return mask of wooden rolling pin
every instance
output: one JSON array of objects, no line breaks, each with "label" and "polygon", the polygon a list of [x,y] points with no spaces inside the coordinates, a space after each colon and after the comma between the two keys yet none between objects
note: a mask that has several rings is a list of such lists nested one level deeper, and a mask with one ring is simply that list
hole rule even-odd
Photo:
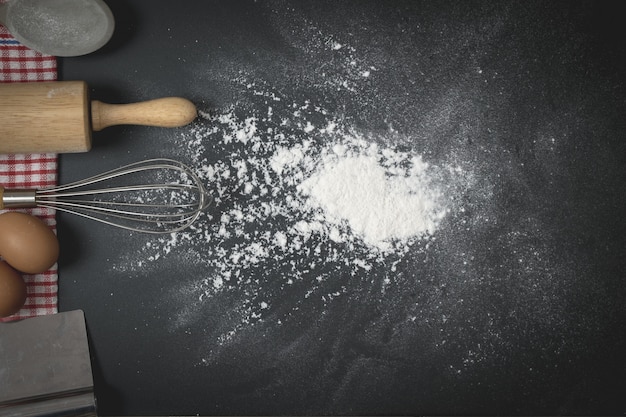
[{"label": "wooden rolling pin", "polygon": [[89,102],[87,84],[82,81],[58,81],[54,82],[12,83],[0,84],[0,153],[72,153],[89,151],[92,145],[91,133],[113,125],[143,125],[163,127],[178,127],[188,124],[196,118],[197,112],[193,103],[183,98],[170,97],[129,104],[107,104],[96,100]]}]

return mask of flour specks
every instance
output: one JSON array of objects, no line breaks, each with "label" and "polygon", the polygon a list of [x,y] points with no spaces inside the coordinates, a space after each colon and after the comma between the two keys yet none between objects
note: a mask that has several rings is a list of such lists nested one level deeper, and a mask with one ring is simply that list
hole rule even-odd
[{"label": "flour specks", "polygon": [[[181,151],[196,169],[214,198],[214,204],[204,217],[189,230],[147,242],[140,254],[117,265],[116,269],[146,268],[168,256],[183,257],[186,264],[193,264],[208,271],[207,277],[181,288],[179,297],[186,299],[185,314],[180,316],[178,322],[189,315],[190,304],[209,302],[212,296],[225,291],[245,291],[247,300],[240,308],[240,323],[220,337],[226,341],[236,333],[236,329],[262,319],[271,311],[271,300],[259,300],[267,295],[259,273],[284,283],[285,289],[316,276],[302,296],[304,300],[316,292],[316,286],[332,278],[333,271],[347,271],[354,276],[386,264],[391,274],[400,258],[412,248],[426,247],[452,207],[450,183],[463,178],[454,168],[431,165],[418,151],[400,150],[391,145],[381,145],[385,138],[372,138],[330,116],[326,110],[306,99],[303,103],[292,102],[275,91],[261,91],[261,87],[242,78],[237,81],[256,97],[265,97],[264,106],[241,109],[234,106],[223,110],[202,110],[200,119],[179,141]],[[341,289],[319,295],[325,303],[342,295]]]}]

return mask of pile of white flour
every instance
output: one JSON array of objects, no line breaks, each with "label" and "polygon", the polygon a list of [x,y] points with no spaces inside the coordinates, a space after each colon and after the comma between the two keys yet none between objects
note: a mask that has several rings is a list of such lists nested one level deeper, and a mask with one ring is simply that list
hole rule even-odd
[{"label": "pile of white flour", "polygon": [[308,207],[321,209],[322,217],[319,228],[324,228],[324,224],[339,225],[345,222],[354,235],[362,239],[365,244],[383,251],[392,249],[394,242],[398,243],[432,234],[436,230],[439,221],[445,214],[445,210],[439,202],[440,194],[436,188],[431,187],[427,171],[428,166],[420,156],[401,155],[389,149],[379,150],[375,144],[363,149],[350,150],[343,144],[337,144],[332,147],[332,152],[328,152],[322,156],[314,173],[297,187],[308,198],[306,202]]}]

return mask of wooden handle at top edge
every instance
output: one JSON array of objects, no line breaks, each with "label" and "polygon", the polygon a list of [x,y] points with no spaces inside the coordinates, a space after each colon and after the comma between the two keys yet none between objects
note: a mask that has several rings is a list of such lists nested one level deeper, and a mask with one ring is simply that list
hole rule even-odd
[{"label": "wooden handle at top edge", "polygon": [[95,100],[91,102],[91,112],[92,130],[99,131],[107,127],[115,125],[139,125],[163,127],[179,127],[191,123],[197,116],[197,111],[195,105],[190,101],[186,99],[177,97],[166,97],[142,102],[126,104],[108,104]]}]

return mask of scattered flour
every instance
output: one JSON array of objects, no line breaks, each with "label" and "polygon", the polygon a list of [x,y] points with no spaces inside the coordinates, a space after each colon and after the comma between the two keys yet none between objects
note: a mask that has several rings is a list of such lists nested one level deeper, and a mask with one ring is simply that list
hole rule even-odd
[{"label": "scattered flour", "polygon": [[[215,200],[206,215],[189,229],[171,236],[149,237],[139,254],[122,260],[115,268],[120,271],[145,271],[173,260],[206,272],[180,291],[188,310],[191,304],[207,302],[213,295],[226,291],[244,292],[246,300],[240,308],[241,327],[262,319],[272,304],[262,280],[272,278],[272,293],[290,287],[299,282],[310,281],[303,298],[310,298],[322,284],[338,273],[354,276],[382,265],[392,274],[397,263],[413,248],[426,247],[451,209],[447,186],[451,173],[459,174],[459,168],[439,167],[429,164],[420,153],[382,145],[381,141],[358,132],[332,117],[321,107],[308,100],[298,103],[242,77],[238,82],[258,100],[248,108],[242,105],[217,111],[200,111],[200,120],[179,138],[177,152],[195,168]],[[318,294],[326,303],[341,295],[343,289]],[[221,336],[226,340],[234,334],[230,331]]]},{"label": "scattered flour", "polygon": [[[257,76],[241,71],[238,77],[227,79],[239,96],[231,107],[199,110],[199,119],[175,141],[167,152],[194,167],[215,201],[204,216],[190,228],[173,236],[149,237],[138,253],[119,260],[113,268],[121,272],[158,270],[176,263],[185,264],[185,270],[197,270],[199,275],[180,284],[176,303],[182,306],[173,327],[185,327],[190,320],[200,319],[204,307],[217,295],[232,293],[241,302],[228,313],[238,318],[231,328],[223,329],[218,339],[221,344],[237,335],[237,330],[272,317],[281,295],[288,293],[293,300],[295,287],[302,300],[318,297],[325,304],[345,295],[348,290],[337,277],[362,278],[372,271],[384,276],[383,287],[391,285],[397,266],[409,252],[426,251],[449,213],[454,210],[455,197],[450,185],[454,179],[471,175],[457,166],[440,166],[419,149],[398,148],[393,138],[397,132],[390,128],[388,139],[383,131],[374,135],[361,131],[335,111],[329,111],[312,97],[289,96]],[[335,54],[335,66],[319,70],[320,91],[353,94],[379,70],[360,59],[355,49],[345,42],[323,37],[314,37],[306,53]]]},{"label": "scattered flour", "polygon": [[[125,260],[115,267],[119,270],[145,270],[176,257],[179,262],[200,267],[206,274],[181,290],[188,309],[190,304],[207,302],[213,295],[226,291],[244,292],[247,300],[240,308],[240,327],[262,319],[272,308],[262,281],[271,276],[271,287],[288,288],[299,282],[311,280],[302,298],[310,298],[322,284],[338,273],[359,276],[359,271],[370,271],[383,263],[391,274],[404,255],[419,242],[423,247],[433,238],[450,208],[442,176],[455,170],[430,166],[419,153],[403,151],[382,145],[346,127],[309,102],[288,105],[274,92],[266,94],[267,108],[248,110],[242,116],[235,107],[219,112],[201,112],[201,119],[179,140],[180,152],[196,168],[215,201],[205,217],[185,231],[148,240],[138,257]],[[326,303],[341,295],[343,289],[319,295]],[[221,336],[224,342],[235,334],[230,331]],[[256,85],[247,83],[248,90],[260,91]],[[295,106],[301,112],[296,116],[291,112]]]}]

